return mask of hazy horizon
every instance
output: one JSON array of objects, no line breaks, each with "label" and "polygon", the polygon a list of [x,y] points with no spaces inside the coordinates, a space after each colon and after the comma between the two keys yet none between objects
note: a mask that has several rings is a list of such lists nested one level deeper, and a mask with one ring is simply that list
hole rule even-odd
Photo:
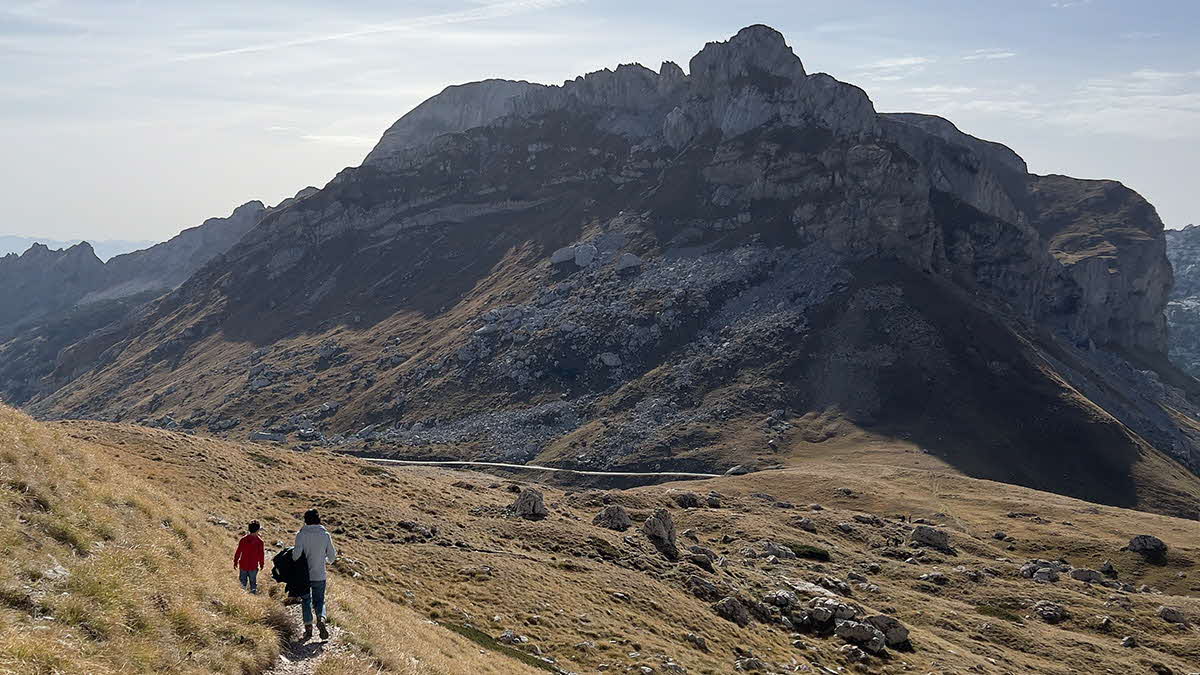
[{"label": "hazy horizon", "polygon": [[184,7],[123,2],[37,0],[0,7],[0,88],[8,103],[0,114],[5,148],[0,195],[8,206],[0,232],[62,240],[162,240],[253,199],[274,204],[307,185],[323,186],[339,169],[359,164],[386,127],[418,103],[450,84],[496,77],[558,84],[579,74],[636,61],[654,69],[668,59],[684,67],[705,42],[726,39],[746,24],[765,23],[782,32],[809,72],[826,72],[865,89],[879,111],[913,111],[944,115],[967,133],[1006,144],[1026,159],[1032,172],[1120,180],[1150,200],[1170,228],[1196,222],[1200,204],[1186,168],[1200,150],[1200,56],[1188,31],[1200,22],[1200,6],[1182,0],[1157,3],[1152,13],[1115,0],[1027,0],[998,7],[918,1],[899,8],[870,0],[846,0],[835,8],[749,0],[730,7],[564,0],[390,3],[368,0],[330,9],[317,2],[210,3]]}]

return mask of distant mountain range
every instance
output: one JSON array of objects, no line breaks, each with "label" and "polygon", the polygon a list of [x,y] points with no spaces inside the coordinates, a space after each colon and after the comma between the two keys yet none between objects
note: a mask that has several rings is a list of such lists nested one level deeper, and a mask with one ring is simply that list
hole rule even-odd
[{"label": "distant mountain range", "polygon": [[149,240],[86,240],[78,239],[62,241],[41,237],[32,237],[16,235],[0,235],[0,257],[12,253],[22,254],[35,244],[42,244],[50,249],[66,249],[85,241],[89,243],[95,254],[102,261],[106,261],[115,256],[153,246],[156,242]]}]

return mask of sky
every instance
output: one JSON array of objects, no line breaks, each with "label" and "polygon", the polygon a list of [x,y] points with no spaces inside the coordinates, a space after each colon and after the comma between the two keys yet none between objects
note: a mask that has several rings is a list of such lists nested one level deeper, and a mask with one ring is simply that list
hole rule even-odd
[{"label": "sky", "polygon": [[272,204],[308,185],[322,186],[344,167],[357,165],[392,121],[447,85],[494,77],[558,84],[583,73],[636,61],[655,69],[665,59],[684,66],[707,41],[724,40],[746,25],[765,22],[782,32],[809,72],[826,72],[866,89],[879,111],[915,111],[944,115],[968,133],[1007,144],[1026,159],[1032,172],[1118,179],[1151,200],[1169,228],[1200,221],[1200,199],[1195,168],[1200,152],[1200,3],[1195,0],[905,0],[678,2],[671,0],[484,0],[468,1],[314,0],[0,0],[0,232],[66,239],[163,239],[254,198]]}]

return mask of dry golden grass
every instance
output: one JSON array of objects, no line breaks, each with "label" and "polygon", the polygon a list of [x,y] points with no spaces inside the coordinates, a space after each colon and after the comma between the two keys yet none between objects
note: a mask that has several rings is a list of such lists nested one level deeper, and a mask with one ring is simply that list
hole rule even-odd
[{"label": "dry golden grass", "polygon": [[[230,562],[239,531],[210,523],[207,514],[215,504],[184,498],[168,482],[131,472],[120,461],[122,440],[111,447],[79,439],[0,405],[0,673],[261,673],[275,664],[283,636],[296,628],[275,597],[247,595],[239,586]],[[316,671],[326,674],[388,672],[434,675],[535,672],[494,652],[484,656],[469,642],[346,578],[333,585],[331,596],[346,644],[319,664]],[[225,500],[224,485],[209,485],[211,503]],[[157,447],[149,443],[136,450],[163,460]],[[269,570],[259,574],[261,587],[270,587]]]},{"label": "dry golden grass", "polygon": [[88,444],[47,429],[8,409],[0,407],[0,671],[18,673],[201,672],[243,673],[260,671],[275,661],[281,637],[272,627],[270,602],[248,596],[228,580],[224,537],[217,537],[191,514],[153,488],[115,466]]},{"label": "dry golden grass", "polygon": [[[683,586],[691,574],[756,595],[779,588],[782,578],[814,581],[827,574],[843,578],[873,562],[881,571],[867,573],[879,591],[855,591],[854,602],[895,616],[911,627],[916,649],[871,662],[871,672],[1138,673],[1161,664],[1181,673],[1200,660],[1200,632],[1172,627],[1156,616],[1157,606],[1168,603],[1200,617],[1200,526],[1191,521],[1105,506],[945,472],[834,459],[747,476],[609,492],[607,498],[643,515],[655,508],[670,508],[680,533],[693,528],[700,543],[730,560],[713,575],[685,563],[668,564],[635,532],[619,534],[591,526],[589,521],[602,505],[601,493],[542,486],[552,515],[541,523],[505,518],[500,511],[513,500],[509,481],[483,474],[424,468],[390,470],[327,452],[297,452],[262,444],[242,444],[124,425],[72,421],[57,426],[76,439],[104,446],[116,464],[201,510],[195,519],[262,520],[268,543],[288,539],[305,507],[320,506],[345,559],[335,567],[330,587],[332,619],[345,630],[347,648],[324,659],[317,672],[499,673],[534,672],[487,645],[477,644],[428,622],[474,627],[491,638],[512,628],[571,672],[594,672],[603,663],[615,672],[672,658],[693,673],[730,673],[736,647],[751,649],[776,666],[848,667],[837,638],[803,637],[811,649],[796,650],[787,631],[758,622],[744,629],[718,618]],[[1156,586],[1163,594],[1123,593],[1066,579],[1054,585],[1036,584],[1015,574],[1022,561],[1031,558],[1066,558],[1078,566],[1096,567],[1106,558],[1116,565],[1124,582]],[[959,553],[912,565],[879,554],[887,536],[906,531],[894,514],[927,518],[951,530]],[[741,551],[765,538],[824,549],[831,560],[746,561]],[[1120,549],[1130,536],[1144,532],[1160,536],[1173,547],[1166,565],[1156,566]],[[680,509],[669,498],[673,489],[717,490],[727,496],[721,509]],[[1031,605],[1041,599],[1061,602],[1075,618],[1054,627],[1031,617]],[[850,534],[836,528],[859,512],[890,518],[880,529],[857,523]],[[994,567],[1002,574],[971,583],[955,567]],[[434,539],[412,538],[404,520],[440,529]],[[947,586],[932,586],[916,578],[935,569],[952,577]],[[710,651],[701,653],[684,640],[688,632],[706,637]],[[1089,623],[1095,615],[1111,615],[1115,627],[1105,633]],[[817,533],[806,533],[794,524],[802,514],[816,521]],[[990,535],[1000,529],[1016,538],[1011,550]],[[231,546],[236,533],[210,524],[208,528]],[[759,492],[796,504],[797,509],[777,508]],[[1140,648],[1120,648],[1124,635],[1136,635]],[[809,503],[822,503],[824,511],[802,510]],[[1036,513],[1038,517],[1007,517],[1008,512]]]}]

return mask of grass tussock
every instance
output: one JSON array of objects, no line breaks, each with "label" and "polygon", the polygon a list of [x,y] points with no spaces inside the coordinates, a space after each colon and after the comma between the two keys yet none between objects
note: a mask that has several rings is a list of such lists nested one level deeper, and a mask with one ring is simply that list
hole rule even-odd
[{"label": "grass tussock", "polygon": [[227,563],[230,534],[208,526],[148,484],[119,472],[95,447],[54,432],[9,409],[0,407],[0,673],[115,673],[119,672],[254,673],[269,667],[278,655],[282,625],[269,601],[244,594],[236,584]]}]

